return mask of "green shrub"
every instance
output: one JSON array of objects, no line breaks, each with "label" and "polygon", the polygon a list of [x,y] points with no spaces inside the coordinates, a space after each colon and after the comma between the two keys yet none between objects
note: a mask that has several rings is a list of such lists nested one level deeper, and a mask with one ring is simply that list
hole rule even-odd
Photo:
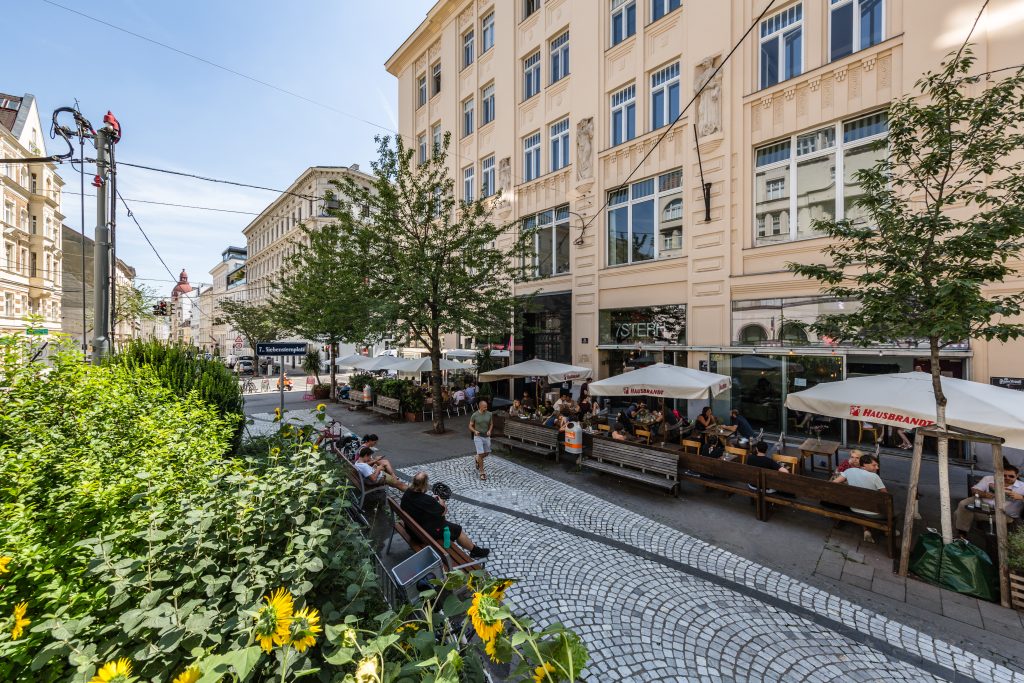
[{"label": "green shrub", "polygon": [[1016,530],[1009,534],[1008,539],[1008,563],[1011,568],[1020,573],[1024,573],[1024,527],[1019,526]]},{"label": "green shrub", "polygon": [[371,389],[373,389],[373,383],[374,377],[368,373],[355,373],[350,378],[349,383],[353,391],[362,391],[367,384],[371,384]]}]

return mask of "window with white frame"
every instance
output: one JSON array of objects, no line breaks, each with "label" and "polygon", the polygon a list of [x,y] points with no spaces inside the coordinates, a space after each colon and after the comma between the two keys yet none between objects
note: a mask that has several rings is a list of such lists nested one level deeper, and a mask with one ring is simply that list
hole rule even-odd
[{"label": "window with white frame", "polygon": [[541,88],[541,65],[540,67],[541,55],[539,51],[523,60],[523,67],[524,81],[523,90],[524,94],[523,99],[526,100],[539,93]]},{"label": "window with white frame", "polygon": [[675,121],[680,112],[680,63],[676,62],[652,74],[651,79],[651,126],[652,130],[668,125]]},{"label": "window with white frame", "polygon": [[427,103],[427,80],[425,74],[421,74],[417,80],[417,108],[421,107]]},{"label": "window with white frame", "polygon": [[495,105],[495,87],[493,83],[484,87],[481,92],[482,113],[481,126],[485,125],[491,122],[495,119],[496,112]]},{"label": "window with white frame", "polygon": [[628,187],[619,188],[608,193],[607,230],[607,265],[612,266],[677,256],[681,254],[683,229],[682,182],[682,169],[676,170],[633,183]]},{"label": "window with white frame", "polygon": [[551,83],[554,83],[569,75],[569,31],[567,30],[550,42],[550,59]]},{"label": "window with white frame", "polygon": [[442,74],[441,69],[441,63],[437,62],[432,66],[431,73],[431,98],[441,92],[442,79],[441,78]]},{"label": "window with white frame", "polygon": [[796,4],[762,21],[760,25],[760,88],[766,88],[798,75],[802,72],[803,53],[802,42],[802,4]]},{"label": "window with white frame", "polygon": [[830,23],[829,40],[830,60],[834,61],[853,53],[879,43],[883,40],[884,30],[884,0],[830,0]]},{"label": "window with white frame", "polygon": [[475,99],[472,96],[463,102],[463,111],[462,134],[464,136],[468,136],[474,132],[475,119]]},{"label": "window with white frame", "polygon": [[550,125],[550,170],[554,172],[568,165],[569,161],[569,119],[567,118]]},{"label": "window with white frame", "polygon": [[483,17],[481,21],[481,35],[482,41],[481,50],[481,54],[485,53],[494,46],[495,38],[495,23],[494,12],[492,11]]},{"label": "window with white frame", "polygon": [[475,169],[473,165],[463,168],[463,200],[466,202],[471,202],[474,200],[475,178]]},{"label": "window with white frame", "polygon": [[535,179],[541,175],[541,133],[538,131],[523,139],[524,169],[524,181],[529,181]]},{"label": "window with white frame", "polygon": [[887,134],[886,113],[876,113],[797,135],[755,150],[754,186],[755,190],[754,205],[755,242],[757,246],[822,236],[814,227],[815,220],[847,219],[859,224],[869,220],[867,212],[855,203],[862,193],[855,179],[856,171],[873,166],[885,153],[875,147]]},{"label": "window with white frame", "polygon": [[540,9],[541,4],[541,0],[522,0],[523,4],[523,18],[524,20],[532,15]]},{"label": "window with white frame", "polygon": [[463,53],[462,64],[463,68],[470,66],[475,61],[475,34],[473,30],[470,30],[463,35]]},{"label": "window with white frame", "polygon": [[417,142],[418,152],[418,163],[422,165],[427,161],[428,150],[427,145],[427,135],[423,133],[418,136]]},{"label": "window with white frame", "polygon": [[656,21],[681,6],[681,0],[651,0],[651,22]]},{"label": "window with white frame", "polygon": [[433,124],[431,131],[431,138],[432,146],[431,155],[436,156],[440,153],[443,143],[443,139],[441,123],[440,122]]},{"label": "window with white frame", "polygon": [[635,83],[611,95],[611,145],[615,146],[634,138],[636,134],[635,119]]},{"label": "window with white frame", "polygon": [[567,204],[523,218],[523,233],[532,239],[533,247],[532,263],[524,264],[524,271],[528,277],[545,278],[568,273],[570,269],[570,219],[569,206]]},{"label": "window with white frame", "polygon": [[495,157],[492,155],[483,159],[481,163],[481,197],[488,197],[494,194],[496,190],[495,179]]},{"label": "window with white frame", "polygon": [[627,38],[635,34],[636,30],[636,4],[635,0],[611,0],[611,45],[613,46],[618,44]]}]

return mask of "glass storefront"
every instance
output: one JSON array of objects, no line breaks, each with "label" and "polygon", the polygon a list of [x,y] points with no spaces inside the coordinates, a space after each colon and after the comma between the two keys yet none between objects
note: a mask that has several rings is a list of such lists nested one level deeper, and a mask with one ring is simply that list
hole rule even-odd
[{"label": "glass storefront", "polygon": [[[536,358],[566,364],[572,364],[572,297],[570,292],[537,295],[532,298],[526,306],[517,311],[515,335],[511,363],[518,363]],[[521,379],[514,380],[513,397],[521,397],[525,390],[532,395],[539,389],[532,381],[528,383]]]}]

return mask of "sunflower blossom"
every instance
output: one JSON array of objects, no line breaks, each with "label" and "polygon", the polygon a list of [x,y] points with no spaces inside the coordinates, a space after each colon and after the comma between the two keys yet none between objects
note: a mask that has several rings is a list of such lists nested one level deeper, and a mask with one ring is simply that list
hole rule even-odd
[{"label": "sunflower blossom", "polygon": [[191,666],[185,670],[174,679],[172,683],[195,683],[201,678],[201,671],[198,666]]},{"label": "sunflower blossom", "polygon": [[317,412],[322,412],[326,410],[326,405],[323,403],[319,403],[316,407]]},{"label": "sunflower blossom", "polygon": [[27,602],[22,602],[15,605],[13,612],[14,624],[12,631],[12,640],[18,640],[23,634],[24,628],[32,622],[28,619],[24,618],[27,610]]},{"label": "sunflower blossom", "polygon": [[504,623],[502,619],[489,618],[493,612],[499,605],[499,601],[493,594],[474,593],[472,604],[467,613],[471,618],[474,629],[479,637],[486,643],[493,640],[499,633],[503,632]]},{"label": "sunflower blossom", "polygon": [[264,651],[270,652],[274,644],[283,645],[289,642],[291,621],[293,617],[294,607],[293,599],[290,593],[284,588],[280,588],[272,594],[264,597],[266,604],[260,608],[256,616],[255,636]]},{"label": "sunflower blossom", "polygon": [[359,664],[355,675],[356,683],[376,683],[380,680],[377,671],[377,663],[375,658],[363,659]]},{"label": "sunflower blossom", "polygon": [[281,420],[282,416],[282,414],[281,409],[278,407],[274,409],[275,418],[274,421],[276,422]]},{"label": "sunflower blossom", "polygon": [[491,661],[498,663],[500,660],[496,652],[497,638],[493,639],[485,643],[485,653],[490,657]]},{"label": "sunflower blossom", "polygon": [[290,627],[290,644],[300,653],[315,644],[317,635],[322,630],[319,625],[320,615],[315,608],[304,607],[294,614]]},{"label": "sunflower blossom", "polygon": [[548,675],[555,673],[555,667],[549,662],[545,662],[540,666],[536,667],[534,671],[534,675],[533,679],[534,683],[541,683],[547,679]]},{"label": "sunflower blossom", "polygon": [[126,683],[130,680],[132,673],[132,668],[130,660],[126,658],[122,658],[104,664],[90,681],[90,683]]},{"label": "sunflower blossom", "polygon": [[5,574],[10,572],[8,566],[12,560],[12,558],[8,556],[0,556],[0,575]]}]

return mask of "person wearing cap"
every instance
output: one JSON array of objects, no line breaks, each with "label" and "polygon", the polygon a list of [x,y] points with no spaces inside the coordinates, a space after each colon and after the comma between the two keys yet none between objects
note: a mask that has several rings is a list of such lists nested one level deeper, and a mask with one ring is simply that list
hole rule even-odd
[{"label": "person wearing cap", "polygon": [[354,466],[364,480],[373,485],[387,485],[402,491],[407,489],[408,485],[398,479],[391,465],[382,459],[375,461],[369,460],[373,454],[372,448],[364,446],[358,450]]},{"label": "person wearing cap", "polygon": [[490,554],[490,550],[475,544],[462,529],[461,525],[446,520],[447,506],[444,500],[428,493],[428,473],[421,471],[415,474],[411,485],[402,496],[400,506],[420,526],[436,540],[443,540],[445,527],[449,530],[450,539],[467,550],[471,558],[478,559],[486,558]]}]

